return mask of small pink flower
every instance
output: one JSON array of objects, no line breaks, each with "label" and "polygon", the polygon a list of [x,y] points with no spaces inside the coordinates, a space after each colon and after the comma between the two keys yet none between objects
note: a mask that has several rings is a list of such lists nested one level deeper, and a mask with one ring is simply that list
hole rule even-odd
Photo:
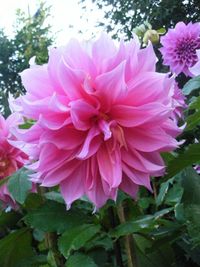
[{"label": "small pink flower", "polygon": [[196,165],[194,168],[199,175],[200,173],[200,165]]},{"label": "small pink flower", "polygon": [[32,181],[39,183],[43,186],[50,187],[58,185],[69,209],[72,202],[85,194],[94,203],[97,208],[101,207],[109,198],[115,200],[119,188],[135,198],[139,185],[143,185],[151,191],[150,176],[162,176],[166,167],[159,153],[166,151],[170,151],[176,148],[178,144],[175,138],[180,132],[172,116],[174,110],[172,94],[173,94],[174,79],[165,74],[156,73],[155,68],[157,60],[151,45],[144,49],[140,49],[140,44],[136,38],[127,43],[120,42],[119,47],[106,35],[102,35],[98,40],[86,46],[72,39],[67,46],[51,49],[48,64],[41,66],[34,66],[24,71],[21,75],[23,83],[27,91],[26,95],[20,97],[11,105],[24,116],[37,121],[29,130],[16,130],[15,135],[22,141],[17,144],[35,161],[30,168],[36,172],[32,176]]},{"label": "small pink flower", "polygon": [[[20,168],[24,165],[24,163],[27,159],[28,158],[26,154],[17,148],[16,148],[9,143],[9,140],[15,140],[11,134],[10,133],[11,128],[16,127],[16,125],[19,121],[19,116],[16,116],[16,114],[12,114],[14,115],[10,115],[6,121],[1,114],[0,117],[0,180],[1,180],[11,175]],[[2,201],[4,207],[8,206],[8,205],[12,207],[12,208],[16,208],[16,203],[9,192],[6,183],[1,186],[0,187],[0,201]]]},{"label": "small pink flower", "polygon": [[169,66],[172,72],[176,73],[177,75],[183,72],[187,76],[193,76],[189,68],[193,66],[197,61],[197,49],[200,49],[200,23],[192,23],[186,24],[182,22],[176,23],[175,29],[170,29],[165,36],[161,37],[161,44],[164,46],[160,50],[163,56],[164,64]]},{"label": "small pink flower", "polygon": [[172,97],[173,99],[173,103],[175,110],[174,108],[173,117],[176,121],[177,120],[180,118],[183,118],[183,110],[187,108],[187,104],[185,103],[185,99],[186,99],[180,88],[179,88],[177,83],[175,83],[174,86],[174,92]]}]

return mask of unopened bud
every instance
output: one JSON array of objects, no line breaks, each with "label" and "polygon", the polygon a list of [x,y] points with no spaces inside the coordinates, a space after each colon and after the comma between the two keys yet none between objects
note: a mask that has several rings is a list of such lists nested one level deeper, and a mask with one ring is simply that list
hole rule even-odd
[{"label": "unopened bud", "polygon": [[144,35],[143,39],[143,43],[146,44],[147,44],[149,40],[154,44],[157,44],[159,41],[159,35],[157,31],[155,30],[150,30],[152,29],[148,30],[147,30]]}]

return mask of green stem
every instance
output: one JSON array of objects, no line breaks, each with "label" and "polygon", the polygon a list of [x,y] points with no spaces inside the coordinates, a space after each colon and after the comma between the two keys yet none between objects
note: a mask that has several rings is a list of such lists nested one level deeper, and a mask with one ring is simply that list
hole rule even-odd
[{"label": "green stem", "polygon": [[[127,258],[128,263],[128,267],[137,267],[137,261],[134,247],[134,243],[133,236],[131,235],[126,235],[124,238],[124,242]],[[118,209],[118,214],[120,222],[121,223],[125,223],[126,221],[126,219],[123,205],[121,204],[119,204]]]},{"label": "green stem", "polygon": [[64,262],[62,257],[58,251],[57,246],[57,234],[55,233],[46,233],[45,236],[45,242],[47,249],[51,251],[52,253],[57,267],[64,267]]},{"label": "green stem", "polygon": [[[114,249],[115,253],[116,261],[118,267],[124,267],[122,257],[121,248],[120,241],[118,240],[116,240],[113,245],[114,245]],[[113,227],[114,229],[117,225],[115,215],[115,213],[112,207],[109,210],[109,215],[112,229]]]},{"label": "green stem", "polygon": [[[57,267],[64,267],[64,260],[62,256],[59,252],[57,246],[57,233],[47,233],[49,232],[45,233],[45,244],[47,249],[52,252],[55,262]],[[45,193],[48,192],[48,189],[44,187],[39,187],[38,189],[38,193],[42,196],[43,200],[44,203],[45,201]]]},{"label": "green stem", "polygon": [[157,198],[157,190],[155,180],[154,179],[152,181],[153,191],[155,202]]}]

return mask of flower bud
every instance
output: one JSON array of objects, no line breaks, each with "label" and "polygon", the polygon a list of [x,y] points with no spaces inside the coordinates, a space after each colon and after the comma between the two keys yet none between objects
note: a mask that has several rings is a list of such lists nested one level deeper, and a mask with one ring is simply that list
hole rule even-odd
[{"label": "flower bud", "polygon": [[157,44],[159,41],[159,35],[157,31],[155,30],[149,29],[151,30],[147,30],[144,35],[143,39],[143,43],[146,44],[147,44],[149,40],[154,44]]}]

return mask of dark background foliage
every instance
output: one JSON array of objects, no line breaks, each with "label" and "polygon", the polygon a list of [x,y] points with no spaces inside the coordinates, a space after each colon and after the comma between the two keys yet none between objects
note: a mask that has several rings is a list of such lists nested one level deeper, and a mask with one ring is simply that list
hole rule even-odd
[{"label": "dark background foliage", "polygon": [[48,58],[48,52],[47,48],[53,43],[54,39],[51,33],[51,26],[46,24],[46,20],[50,13],[50,7],[43,2],[41,2],[36,13],[33,16],[29,15],[27,16],[22,10],[17,10],[16,15],[16,23],[14,29],[14,35],[12,38],[8,38],[5,33],[3,29],[0,29],[0,97],[0,108],[1,112],[7,116],[10,112],[8,106],[8,94],[10,93],[15,96],[23,92],[24,92],[19,73],[25,69],[29,67],[29,61],[31,57],[36,56],[36,63],[41,64],[46,63]]},{"label": "dark background foliage", "polygon": [[[113,32],[113,38],[118,38],[119,31],[121,33],[120,36],[123,36],[129,39],[131,38],[133,29],[145,21],[149,21],[154,29],[158,29],[164,27],[168,28],[175,26],[176,23],[180,21],[188,22],[192,21],[194,22],[200,20],[200,0],[171,0],[173,1],[167,0],[91,0],[99,8],[104,10],[105,23],[104,21],[99,22],[99,26],[104,26],[108,32]],[[84,3],[86,8],[88,0],[81,0],[80,2]]]}]

